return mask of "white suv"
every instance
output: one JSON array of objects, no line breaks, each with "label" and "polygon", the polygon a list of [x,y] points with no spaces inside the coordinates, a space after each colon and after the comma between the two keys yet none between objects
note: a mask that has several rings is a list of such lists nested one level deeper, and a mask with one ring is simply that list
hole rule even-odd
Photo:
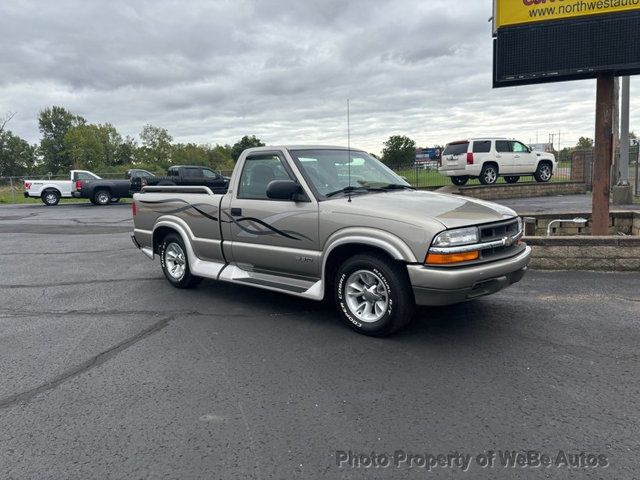
[{"label": "white suv", "polygon": [[533,175],[537,182],[548,182],[557,168],[557,162],[554,155],[549,153],[534,151],[521,142],[515,140],[502,138],[477,138],[448,143],[443,153],[438,170],[443,175],[451,177],[452,183],[456,185],[465,185],[470,178],[478,178],[481,183],[487,185],[495,183],[499,176],[504,176],[506,183],[516,183],[522,175]]}]

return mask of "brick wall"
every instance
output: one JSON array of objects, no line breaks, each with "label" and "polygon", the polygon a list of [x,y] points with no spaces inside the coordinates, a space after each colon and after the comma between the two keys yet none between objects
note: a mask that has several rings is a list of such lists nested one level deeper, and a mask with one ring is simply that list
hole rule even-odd
[{"label": "brick wall", "polygon": [[531,268],[545,270],[579,270],[602,271],[640,271],[640,237],[621,236],[586,237],[566,236],[560,237],[528,237],[524,240],[532,249]]},{"label": "brick wall", "polygon": [[556,182],[554,183],[526,183],[509,185],[479,186],[467,186],[458,188],[458,193],[467,196],[480,199],[489,200],[546,196],[558,195],[581,194],[586,193],[586,187],[584,183],[575,182]]}]

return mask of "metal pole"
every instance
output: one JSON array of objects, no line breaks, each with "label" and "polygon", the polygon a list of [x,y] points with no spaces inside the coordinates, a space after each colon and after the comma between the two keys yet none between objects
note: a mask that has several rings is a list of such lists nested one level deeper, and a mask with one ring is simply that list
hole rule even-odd
[{"label": "metal pole", "polygon": [[596,111],[595,144],[593,172],[592,213],[592,235],[604,235],[608,234],[609,220],[610,170],[612,165],[614,93],[614,75],[608,74],[600,74],[597,78]]},{"label": "metal pole", "polygon": [[621,107],[621,130],[620,149],[619,172],[619,176],[618,185],[624,186],[629,185],[629,129],[629,113],[630,91],[630,79],[628,75],[622,78]]},{"label": "metal pole", "polygon": [[15,203],[15,193],[13,189],[13,182],[12,177],[9,177],[10,183],[10,189],[12,197],[12,203]]}]

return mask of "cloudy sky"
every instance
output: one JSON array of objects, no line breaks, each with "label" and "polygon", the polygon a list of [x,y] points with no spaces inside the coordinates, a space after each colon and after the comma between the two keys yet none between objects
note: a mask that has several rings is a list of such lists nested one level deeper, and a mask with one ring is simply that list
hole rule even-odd
[{"label": "cloudy sky", "polygon": [[[254,134],[268,143],[317,143],[346,144],[346,98],[351,99],[351,144],[379,153],[383,141],[393,134],[407,134],[422,146],[444,143],[461,137],[487,135],[517,137],[526,142],[546,141],[551,133],[561,132],[562,146],[574,145],[580,135],[593,137],[595,80],[493,90],[491,86],[491,0],[410,0],[314,0],[123,0],[44,0],[40,1],[4,0],[0,5],[0,112],[18,112],[8,127],[31,142],[38,141],[37,116],[39,109],[59,104],[95,123],[112,122],[121,133],[137,136],[146,122],[167,128],[177,141],[205,143],[233,143],[244,134]],[[631,129],[640,130],[640,97],[634,94],[638,80],[632,79]]]}]

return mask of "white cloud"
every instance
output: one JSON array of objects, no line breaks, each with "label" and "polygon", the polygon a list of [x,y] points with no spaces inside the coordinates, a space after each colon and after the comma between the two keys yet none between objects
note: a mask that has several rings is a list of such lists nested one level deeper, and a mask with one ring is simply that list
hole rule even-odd
[{"label": "white cloud", "polygon": [[[5,45],[0,56],[0,111],[18,111],[10,129],[33,142],[38,141],[37,111],[51,105],[62,105],[94,122],[114,124],[123,134],[137,135],[145,123],[167,127],[176,140],[209,143],[232,143],[244,134],[255,134],[269,143],[346,143],[345,100],[351,98],[353,144],[377,153],[390,134],[406,134],[425,146],[474,135],[504,135],[528,141],[546,141],[549,133],[561,132],[563,145],[574,144],[579,136],[594,136],[595,81],[585,81],[495,90],[491,88],[492,45],[490,31],[490,2],[464,2],[407,0],[374,2],[326,0],[311,2],[288,0],[191,1],[182,3],[174,0],[87,2],[67,0],[51,1],[5,1],[0,7],[0,30]],[[632,97],[632,127],[640,131],[640,104]]]}]

